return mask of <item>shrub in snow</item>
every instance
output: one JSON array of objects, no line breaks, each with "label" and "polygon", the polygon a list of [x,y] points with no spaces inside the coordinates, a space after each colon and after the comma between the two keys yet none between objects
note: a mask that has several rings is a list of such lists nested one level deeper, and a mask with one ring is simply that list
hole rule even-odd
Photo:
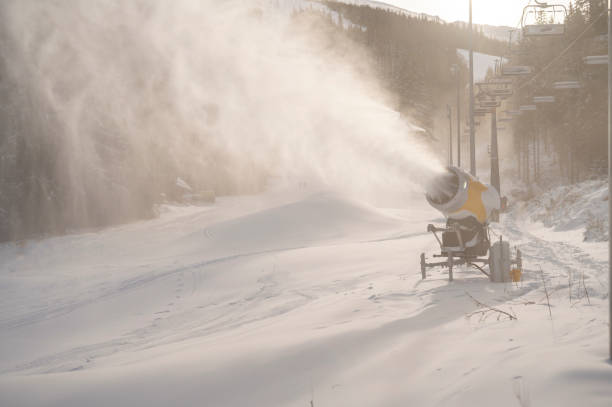
[{"label": "shrub in snow", "polygon": [[542,222],[546,226],[558,231],[584,229],[584,241],[604,241],[608,239],[608,195],[607,180],[592,180],[573,185],[556,187],[540,195],[528,202],[526,207],[532,221]]}]

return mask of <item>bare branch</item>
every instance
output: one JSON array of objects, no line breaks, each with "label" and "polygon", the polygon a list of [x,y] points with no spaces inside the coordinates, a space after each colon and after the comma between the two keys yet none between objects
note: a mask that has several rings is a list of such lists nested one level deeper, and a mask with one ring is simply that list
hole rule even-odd
[{"label": "bare branch", "polygon": [[582,276],[582,284],[588,301],[589,305],[591,305],[590,298],[587,288],[585,284],[584,274],[584,270],[583,269]]},{"label": "bare branch", "polygon": [[507,316],[511,320],[517,320],[516,314],[515,316],[507,312],[494,307],[492,307],[477,300],[466,291],[466,295],[472,299],[478,307],[485,309],[475,311],[467,315],[469,317],[473,315],[481,314],[481,322],[485,318],[486,314],[490,312],[498,313],[498,320],[503,315]]},{"label": "bare branch", "polygon": [[546,296],[549,313],[551,319],[552,321],[552,313],[549,298],[549,296],[545,281],[543,271],[540,265],[539,266],[544,289]]}]

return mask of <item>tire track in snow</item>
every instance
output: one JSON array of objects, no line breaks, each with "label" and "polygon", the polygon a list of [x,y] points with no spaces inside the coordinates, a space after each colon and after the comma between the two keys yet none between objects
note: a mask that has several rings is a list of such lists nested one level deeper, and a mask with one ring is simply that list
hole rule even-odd
[{"label": "tire track in snow", "polygon": [[[608,296],[607,286],[601,280],[601,276],[606,277],[608,270],[608,263],[604,261],[598,261],[578,247],[565,242],[545,240],[536,236],[518,222],[516,212],[512,212],[502,217],[501,233],[509,238],[512,245],[516,245],[521,251],[523,255],[523,265],[527,275],[537,281],[540,266],[547,280],[557,280],[562,279],[562,283],[553,287],[554,290],[567,289],[569,285],[569,280],[578,287],[583,271],[585,282],[592,279],[598,282],[598,286],[589,285],[589,294],[604,299]],[[533,269],[524,267],[530,265]]]},{"label": "tire track in snow", "polygon": [[15,318],[0,321],[0,330],[16,328],[59,317],[68,314],[74,310],[141,287],[148,284],[176,274],[191,271],[196,271],[207,266],[265,254],[303,249],[305,247],[292,247],[237,254],[221,257],[171,269],[157,273],[151,272],[125,280],[117,285],[104,289],[102,293],[98,293],[98,295],[81,300],[59,305],[52,308],[45,308],[30,312]]}]

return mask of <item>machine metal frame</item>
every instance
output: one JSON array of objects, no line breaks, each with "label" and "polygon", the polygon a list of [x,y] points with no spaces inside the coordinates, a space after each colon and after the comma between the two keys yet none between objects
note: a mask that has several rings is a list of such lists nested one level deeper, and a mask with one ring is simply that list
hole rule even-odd
[{"label": "machine metal frame", "polygon": [[[461,265],[473,266],[485,275],[492,281],[492,265],[495,261],[492,256],[489,229],[487,224],[483,225],[487,247],[486,252],[488,256],[480,256],[467,253],[467,249],[461,235],[459,227],[456,223],[446,227],[438,227],[430,223],[427,227],[427,231],[432,233],[440,246],[440,254],[434,254],[433,258],[445,258],[445,260],[434,262],[427,262],[425,253],[421,253],[420,258],[421,272],[423,281],[427,278],[426,269],[440,266],[449,270],[449,281],[453,281],[453,267]],[[460,249],[458,250],[444,246],[443,241],[437,234],[444,232],[456,233]],[[517,269],[522,269],[522,255],[519,249],[517,249],[515,259],[509,259],[510,265],[515,265]],[[485,271],[484,266],[489,266],[489,272]],[[478,263],[483,265],[479,267]],[[499,241],[502,242],[501,236]]]}]

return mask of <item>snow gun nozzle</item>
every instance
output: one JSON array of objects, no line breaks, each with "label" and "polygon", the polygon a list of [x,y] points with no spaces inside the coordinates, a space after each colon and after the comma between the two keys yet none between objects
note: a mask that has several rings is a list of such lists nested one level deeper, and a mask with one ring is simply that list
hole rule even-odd
[{"label": "snow gun nozzle", "polygon": [[428,183],[426,187],[426,197],[430,204],[438,205],[447,203],[457,194],[459,187],[460,179],[455,167],[447,167],[443,173],[432,178]]}]

